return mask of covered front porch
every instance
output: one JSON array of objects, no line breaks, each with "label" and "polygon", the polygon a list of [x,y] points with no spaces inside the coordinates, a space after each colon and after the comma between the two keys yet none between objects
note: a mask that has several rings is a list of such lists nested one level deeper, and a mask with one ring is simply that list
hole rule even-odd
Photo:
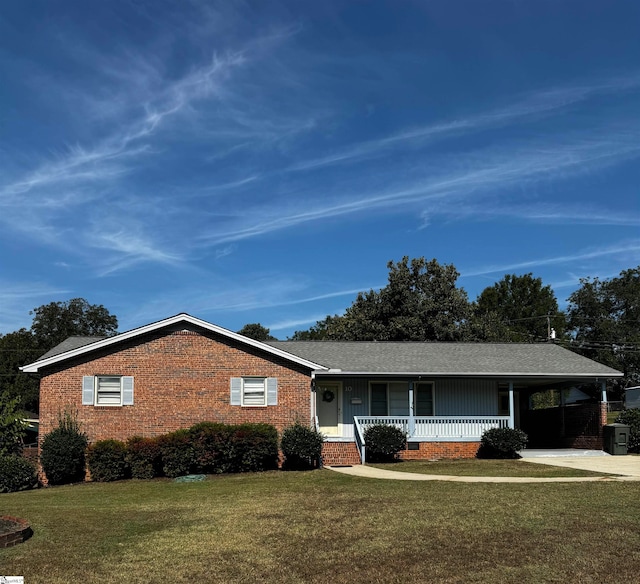
[{"label": "covered front porch", "polygon": [[[537,378],[507,380],[498,378],[473,379],[461,378],[440,378],[411,380],[394,378],[351,378],[339,379],[326,377],[315,381],[315,424],[329,442],[355,443],[360,461],[366,460],[365,430],[372,425],[383,424],[397,426],[407,437],[407,451],[402,453],[405,458],[473,457],[484,432],[494,428],[520,428],[525,421],[530,421],[530,395],[550,387],[563,388],[570,387],[571,381],[566,379],[551,380]],[[606,388],[603,380],[599,385],[601,402],[606,402]],[[600,429],[602,423],[601,416],[590,424]],[[539,431],[554,433],[555,429],[540,427]],[[597,403],[591,407],[601,411]]]}]

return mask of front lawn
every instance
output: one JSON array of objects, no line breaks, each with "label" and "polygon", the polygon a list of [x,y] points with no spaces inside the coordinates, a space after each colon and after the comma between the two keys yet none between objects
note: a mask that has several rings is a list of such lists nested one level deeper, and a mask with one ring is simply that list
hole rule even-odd
[{"label": "front lawn", "polygon": [[518,477],[536,477],[543,478],[612,476],[601,473],[577,469],[549,466],[538,464],[532,464],[518,460],[461,459],[460,460],[420,461],[402,461],[391,463],[375,463],[366,465],[388,470],[435,475],[472,476]]},{"label": "front lawn", "polygon": [[640,560],[640,500],[637,483],[466,484],[437,482],[412,482],[363,479],[323,470],[304,473],[284,472],[209,477],[205,482],[177,483],[165,479],[57,487],[0,495],[0,512],[29,520],[35,533],[26,543],[0,552],[1,574],[23,575],[29,584],[152,582],[275,583],[433,582],[452,583],[637,583]]}]

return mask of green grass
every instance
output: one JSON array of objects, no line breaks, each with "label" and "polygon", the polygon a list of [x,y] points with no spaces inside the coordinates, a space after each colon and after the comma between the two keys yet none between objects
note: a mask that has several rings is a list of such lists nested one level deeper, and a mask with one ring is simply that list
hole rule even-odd
[{"label": "green grass", "polygon": [[437,482],[412,482],[363,479],[323,470],[304,473],[277,472],[215,477],[200,483],[176,483],[164,480],[75,485],[0,495],[0,513],[28,519],[35,535],[24,544],[0,552],[1,573],[22,576],[30,584],[151,582],[274,583],[389,583],[422,582],[455,583],[637,583],[640,560],[640,500],[637,483],[466,484]]},{"label": "green grass", "polygon": [[464,459],[462,460],[418,461],[403,461],[391,463],[375,464],[367,464],[370,466],[395,471],[437,475],[473,476],[518,477],[538,477],[542,478],[575,477],[610,476],[605,474],[584,470],[527,463],[521,460],[498,460],[476,459]]}]

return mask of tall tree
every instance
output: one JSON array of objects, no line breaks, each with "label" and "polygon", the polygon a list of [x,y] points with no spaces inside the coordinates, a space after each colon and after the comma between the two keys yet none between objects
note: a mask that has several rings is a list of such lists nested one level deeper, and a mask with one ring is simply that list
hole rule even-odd
[{"label": "tall tree", "polygon": [[44,353],[70,336],[112,336],[116,334],[118,325],[116,316],[111,314],[104,306],[89,304],[84,298],[75,298],[65,302],[53,302],[36,308],[29,313],[33,315],[31,330]]},{"label": "tall tree", "polygon": [[242,335],[259,341],[278,340],[270,334],[270,329],[263,326],[259,323],[251,323],[246,325],[237,332]]},{"label": "tall tree", "polygon": [[538,342],[548,339],[549,326],[555,330],[558,336],[562,335],[565,328],[564,315],[559,312],[556,296],[550,286],[543,285],[541,278],[535,278],[529,273],[524,275],[507,275],[492,286],[485,288],[478,297],[474,305],[473,310],[476,321],[484,324],[488,323],[492,326],[487,328],[487,338],[480,338],[479,340],[511,342]]},{"label": "tall tree", "polygon": [[580,353],[624,372],[625,378],[614,388],[619,390],[627,385],[640,385],[640,266],[635,268],[622,271],[618,277],[609,280],[591,279],[582,279],[580,288],[569,297],[567,311],[569,328],[573,336],[571,348]]},{"label": "tall tree", "polygon": [[322,340],[326,339],[330,328],[336,326],[338,321],[341,317],[337,315],[331,316],[329,315],[322,320],[321,320],[307,330],[299,331],[295,331],[293,335],[288,339],[295,341]]},{"label": "tall tree", "polygon": [[455,285],[459,274],[453,265],[439,264],[435,259],[427,260],[423,257],[409,260],[407,256],[397,263],[390,261],[387,266],[389,270],[388,284],[379,291],[372,290],[358,294],[357,298],[341,317],[334,317],[328,322],[326,339],[398,341],[402,340],[423,341],[458,341],[462,335],[462,325],[469,313],[469,305],[466,292]]},{"label": "tall tree", "polygon": [[17,408],[23,411],[38,412],[39,388],[38,378],[20,372],[19,367],[36,360],[42,353],[34,336],[31,332],[23,328],[18,331],[10,333],[0,337],[0,394],[6,393],[11,399],[17,399]]}]

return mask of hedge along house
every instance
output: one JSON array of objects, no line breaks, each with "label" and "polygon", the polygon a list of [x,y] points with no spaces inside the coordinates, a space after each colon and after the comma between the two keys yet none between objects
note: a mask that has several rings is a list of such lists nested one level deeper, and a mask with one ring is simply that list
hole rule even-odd
[{"label": "hedge along house", "polygon": [[[40,436],[44,436],[57,426],[59,414],[66,409],[77,411],[78,419],[91,442],[109,438],[124,440],[134,435],[155,436],[203,421],[230,423],[261,422],[273,424],[279,431],[297,421],[317,428],[327,436],[323,456],[325,464],[354,464],[366,459],[364,431],[369,424],[394,423],[407,433],[408,443],[403,458],[474,457],[483,431],[495,427],[520,427],[526,419],[528,396],[534,391],[584,383],[597,383],[606,402],[605,381],[623,374],[552,344],[499,344],[380,342],[258,342],[184,313],[108,338],[71,337],[35,362],[21,368],[23,372],[40,374]],[[589,439],[592,447],[601,447],[602,426],[606,421],[606,403],[597,403],[590,409],[588,426],[596,428],[588,438],[579,431],[570,439]]]}]

